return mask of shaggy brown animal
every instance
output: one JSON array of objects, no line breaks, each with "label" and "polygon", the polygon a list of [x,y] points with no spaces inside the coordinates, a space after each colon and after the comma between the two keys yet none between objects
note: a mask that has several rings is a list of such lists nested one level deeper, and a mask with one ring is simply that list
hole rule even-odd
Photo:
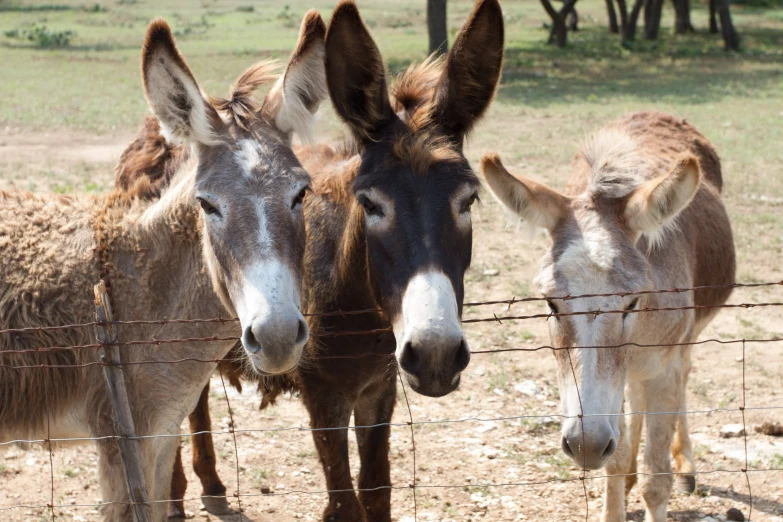
[{"label": "shaggy brown animal", "polygon": [[[184,147],[170,145],[160,133],[160,124],[155,116],[147,116],[137,138],[123,152],[115,169],[115,186],[124,191],[135,190],[142,198],[151,199],[158,198],[163,187],[168,186],[173,176],[190,156],[190,150]],[[140,175],[150,183],[145,187],[135,187]]]},{"label": "shaggy brown animal", "polygon": [[[602,521],[625,520],[625,495],[636,482],[636,466],[643,422],[648,423],[644,458],[647,476],[642,487],[649,522],[664,522],[673,481],[669,451],[675,455],[678,488],[691,493],[696,489],[695,468],[685,414],[662,414],[686,411],[685,390],[691,365],[690,347],[728,298],[735,279],[735,252],[730,223],[721,199],[722,176],[717,153],[706,138],[682,119],[655,112],[634,113],[604,127],[589,139],[574,161],[573,172],[565,196],[546,186],[508,173],[496,155],[485,156],[482,167],[489,187],[504,204],[523,219],[548,230],[553,240],[536,281],[556,318],[550,321],[551,346],[570,348],[556,351],[561,401],[565,418],[562,430],[562,449],[577,465],[591,470],[606,467],[607,477]],[[688,288],[701,286],[719,287],[679,293],[648,293],[652,289]],[[556,296],[617,293],[617,295],[564,300]],[[624,313],[584,314],[594,310],[623,310]],[[625,390],[630,406],[622,417]],[[671,311],[639,313],[647,308]]]},{"label": "shaggy brown animal", "polygon": [[[194,153],[173,176],[164,196],[154,201],[140,197],[154,190],[147,177],[134,182],[132,190],[101,196],[37,196],[22,192],[0,192],[0,328],[12,330],[0,335],[0,440],[33,440],[96,437],[99,454],[99,479],[104,496],[103,519],[131,521],[124,482],[97,348],[65,348],[94,343],[92,328],[35,329],[92,322],[94,309],[92,286],[105,276],[113,289],[115,318],[125,320],[195,319],[230,314],[239,315],[239,323],[144,324],[120,327],[119,341],[211,337],[230,338],[242,335],[247,360],[260,372],[278,373],[291,370],[299,361],[308,329],[299,310],[300,277],[305,239],[302,199],[310,180],[290,149],[290,131],[308,132],[311,123],[301,113],[314,109],[326,93],[323,69],[323,32],[308,39],[299,58],[268,96],[262,112],[242,115],[244,126],[224,122],[199,88],[174,42],[166,21],[156,20],[148,28],[142,55],[142,71],[147,101],[171,137],[184,141]],[[153,520],[165,521],[171,475],[181,421],[191,412],[216,365],[235,341],[136,345],[120,351],[137,435],[161,435],[140,440],[140,451]],[[268,64],[254,66],[240,79],[231,96],[232,102],[241,102],[244,78],[274,77]],[[304,84],[301,74],[317,80]]]},{"label": "shaggy brown animal", "polygon": [[[476,198],[477,180],[462,153],[463,138],[488,107],[497,86],[502,65],[503,15],[496,0],[479,0],[445,61],[432,59],[406,70],[388,89],[383,61],[353,2],[343,2],[335,9],[326,37],[327,82],[333,105],[354,134],[354,142],[333,147],[325,145],[297,149],[298,158],[313,178],[313,193],[306,198],[307,240],[303,287],[303,310],[308,314],[325,311],[379,309],[381,313],[310,318],[311,335],[307,364],[282,384],[300,391],[310,415],[315,442],[331,494],[323,519],[330,521],[387,521],[391,520],[388,449],[389,425],[395,401],[397,375],[395,353],[402,374],[416,391],[429,395],[442,395],[456,388],[470,355],[459,324],[463,295],[463,275],[471,256],[470,206]],[[356,430],[362,462],[358,496],[354,493],[347,456],[348,430],[320,429],[347,426],[352,412],[358,426],[373,426]],[[207,430],[207,403],[205,394],[190,423]],[[330,337],[329,332],[385,330],[394,330],[373,335]],[[264,378],[265,402],[273,398],[283,387]],[[194,465],[205,486],[214,475],[201,460]],[[210,455],[211,447],[196,448],[196,437],[193,454]]]}]

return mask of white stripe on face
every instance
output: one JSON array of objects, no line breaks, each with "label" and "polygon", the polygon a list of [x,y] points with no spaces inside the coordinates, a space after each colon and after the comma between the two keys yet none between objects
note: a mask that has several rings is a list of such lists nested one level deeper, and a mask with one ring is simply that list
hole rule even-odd
[{"label": "white stripe on face", "polygon": [[409,282],[403,296],[401,313],[394,321],[393,329],[397,340],[397,357],[401,357],[402,349],[408,341],[420,345],[430,346],[434,349],[440,347],[451,348],[461,340],[463,335],[459,317],[456,296],[451,281],[442,271],[427,271],[415,275]]},{"label": "white stripe on face", "polygon": [[253,139],[243,139],[238,142],[240,148],[234,152],[235,157],[239,164],[242,170],[242,174],[246,177],[253,177],[254,170],[262,163],[262,154],[269,156],[269,150],[261,143]]}]

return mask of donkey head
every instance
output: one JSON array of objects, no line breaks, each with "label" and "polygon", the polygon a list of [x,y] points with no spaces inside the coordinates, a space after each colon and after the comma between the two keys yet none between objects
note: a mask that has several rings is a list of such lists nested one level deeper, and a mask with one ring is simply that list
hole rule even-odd
[{"label": "donkey head", "polygon": [[444,63],[432,59],[402,75],[390,101],[383,59],[353,3],[347,0],[336,7],[326,35],[326,76],[330,95],[338,115],[347,123],[359,144],[361,163],[353,185],[357,212],[361,212],[368,260],[368,276],[374,299],[391,322],[397,342],[396,359],[413,389],[428,396],[441,396],[455,390],[471,356],[460,325],[463,299],[463,276],[471,261],[472,233],[470,207],[477,198],[478,182],[462,152],[463,137],[486,110],[494,94],[502,66],[503,40],[503,17],[497,0],[479,0]]},{"label": "donkey head", "polygon": [[[633,312],[643,307],[649,295],[639,293],[657,287],[646,253],[649,245],[688,205],[700,186],[700,168],[695,158],[689,156],[678,163],[673,170],[653,179],[632,174],[644,167],[627,154],[625,166],[605,162],[606,154],[585,151],[579,160],[590,162],[593,173],[585,192],[571,199],[541,184],[509,174],[495,155],[485,156],[481,165],[489,188],[504,205],[530,223],[547,229],[552,240],[536,281],[554,316],[549,319],[550,338],[556,354],[562,410],[567,418],[562,427],[562,449],[580,466],[590,469],[600,469],[616,450],[619,434],[618,420],[622,410],[628,356],[636,349],[622,344],[634,342],[655,342],[655,335],[666,328],[666,324],[649,324],[663,319],[660,314],[642,314]],[[556,297],[587,294],[632,294],[580,298],[564,300]],[[620,312],[603,314],[589,313],[597,310]]]},{"label": "donkey head", "polygon": [[291,131],[307,135],[319,103],[326,95],[323,61],[323,43],[325,24],[314,10],[304,19],[298,45],[284,74],[272,88],[262,105],[255,101],[251,93],[260,85],[275,78],[268,63],[253,66],[237,80],[227,101],[211,98],[202,93],[184,59],[177,50],[168,25],[162,20],[155,20],[148,29],[143,49],[142,70],[146,97],[166,136],[189,145],[197,163],[192,203],[203,208],[203,248],[215,291],[228,311],[238,315],[242,329],[242,343],[255,369],[264,374],[287,372],[297,364],[309,334],[307,325],[299,309],[302,261],[305,242],[303,199],[311,181],[290,148]]}]

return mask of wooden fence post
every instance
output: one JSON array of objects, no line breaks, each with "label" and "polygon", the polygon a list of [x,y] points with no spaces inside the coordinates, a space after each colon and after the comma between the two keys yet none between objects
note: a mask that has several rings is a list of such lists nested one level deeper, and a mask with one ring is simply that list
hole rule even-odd
[{"label": "wooden fence post", "polygon": [[114,419],[114,429],[117,440],[133,516],[135,522],[152,522],[152,507],[148,502],[144,475],[141,463],[138,440],[134,438],[136,434],[125,385],[124,374],[120,364],[120,351],[117,342],[117,329],[115,325],[109,324],[112,320],[111,306],[103,279],[94,288],[96,322],[101,323],[95,326],[98,339],[104,346],[101,351],[101,357],[103,364],[103,372],[112,406]]}]

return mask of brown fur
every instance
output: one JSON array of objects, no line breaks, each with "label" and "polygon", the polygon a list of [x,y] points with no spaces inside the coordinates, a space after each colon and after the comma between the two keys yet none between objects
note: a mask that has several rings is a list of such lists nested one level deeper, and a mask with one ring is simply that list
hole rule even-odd
[{"label": "brown fur", "polygon": [[[474,76],[457,58],[450,59],[457,77],[445,88],[449,73],[442,60],[431,59],[402,73],[387,93],[383,62],[353,3],[343,1],[335,10],[326,36],[328,89],[338,112],[353,132],[355,139],[335,147],[321,145],[297,149],[298,159],[313,178],[313,193],[305,199],[308,245],[304,262],[303,311],[307,314],[332,310],[384,309],[380,314],[308,318],[312,336],[307,348],[309,362],[291,376],[261,379],[258,385],[264,396],[262,407],[284,390],[300,390],[314,429],[347,426],[353,411],[357,425],[382,425],[356,431],[362,463],[358,487],[373,490],[354,495],[347,456],[347,429],[312,432],[327,479],[327,489],[344,491],[332,494],[324,516],[326,520],[383,522],[391,519],[388,452],[389,422],[394,407],[397,374],[394,362],[395,340],[391,332],[368,336],[329,337],[329,332],[388,328],[392,313],[375,296],[383,296],[371,274],[364,212],[353,191],[369,147],[377,147],[388,155],[380,165],[389,171],[375,175],[419,185],[421,176],[437,175],[420,197],[443,196],[456,187],[473,186],[476,180],[461,154],[462,137],[487,106],[497,85],[502,54],[502,31],[497,31],[482,51],[491,53],[485,77]],[[495,0],[481,0],[466,25],[468,32],[483,29],[488,16],[496,28],[503,21]],[[453,104],[451,88],[473,105],[446,119],[437,101]],[[473,59],[473,40],[459,37],[459,52],[466,52]],[[360,91],[364,105],[346,102]],[[206,491],[212,473],[199,474]],[[206,415],[206,404],[200,404],[193,416]],[[209,448],[199,448],[197,454],[207,454]],[[388,296],[393,301],[401,296]]]},{"label": "brown fur", "polygon": [[[93,328],[38,330],[34,327],[88,323],[94,320],[93,286],[102,277],[112,284],[114,319],[151,321],[163,318],[199,318],[220,316],[235,311],[228,284],[263,255],[299,274],[304,246],[304,221],[292,211],[290,185],[305,187],[308,180],[290,149],[285,131],[259,115],[244,114],[247,103],[231,103],[221,110],[235,113],[230,125],[224,124],[211,104],[203,98],[163,19],[154,21],[148,29],[141,59],[147,99],[175,137],[187,140],[199,154],[189,159],[173,151],[156,135],[157,126],[146,125],[143,134],[125,154],[116,180],[121,189],[102,196],[37,196],[22,192],[0,192],[0,329],[33,329],[0,336],[0,440],[99,437],[99,479],[106,503],[102,510],[105,521],[131,520],[120,466],[111,413],[97,349],[77,346],[95,343]],[[135,345],[120,352],[137,435],[176,435],[185,416],[192,411],[217,364],[232,348],[232,341],[198,343],[197,350],[185,343]],[[165,520],[165,509],[176,452],[177,437],[149,437],[139,441],[142,464],[154,521]],[[236,322],[216,324],[186,323],[119,326],[119,341],[236,336],[241,333]],[[214,198],[223,197],[222,217],[232,229],[252,232],[225,238],[204,218],[196,200],[197,184]],[[272,245],[260,245],[254,240],[259,224],[255,213],[236,212],[242,208],[256,208],[259,199],[272,200],[264,209],[272,224],[265,224]],[[253,140],[264,142],[261,153],[275,154],[269,169],[235,158],[236,153],[254,145]],[[259,84],[261,66],[239,79],[232,100],[244,98],[247,86]],[[319,102],[323,87],[307,94],[311,103]],[[171,182],[163,198],[153,199],[160,187]],[[302,102],[295,95],[281,107]],[[286,362],[292,358],[293,350],[282,354]],[[205,362],[190,361],[194,353]],[[298,315],[293,299],[289,306]],[[291,282],[297,292],[299,280]]]},{"label": "brown fur", "polygon": [[[648,424],[644,459],[648,475],[642,487],[649,522],[664,522],[672,481],[669,452],[674,452],[679,488],[692,492],[695,488],[695,469],[685,415],[663,415],[659,413],[685,411],[685,389],[691,366],[690,347],[681,345],[695,340],[730,296],[736,268],[731,226],[720,196],[722,177],[717,153],[706,138],[680,118],[655,112],[629,114],[598,131],[576,156],[566,196],[526,179],[514,179],[494,157],[485,158],[485,178],[497,197],[520,216],[548,229],[553,240],[537,280],[553,311],[562,315],[549,325],[552,345],[571,349],[556,351],[562,402],[567,416],[562,433],[564,450],[581,466],[580,457],[589,469],[606,468],[607,478],[602,521],[625,519],[625,494],[636,481],[636,465],[643,421]],[[637,310],[667,308],[672,311],[589,318],[569,313],[590,310]],[[633,415],[629,421],[613,416],[621,412],[624,389],[632,412],[653,412],[659,415]],[[651,289],[687,288],[706,285],[724,287],[683,293],[646,293]],[[636,295],[561,300],[555,296],[628,292]],[[579,346],[584,343],[620,347],[603,351]],[[626,343],[665,345],[659,348],[635,348]],[[615,428],[620,431],[617,440],[608,436]]]},{"label": "brown fur", "polygon": [[[190,155],[188,149],[183,147],[170,145],[160,133],[160,126],[157,118],[147,115],[137,137],[123,152],[118,163],[115,167],[115,186],[125,191],[138,193],[141,197],[150,198],[159,198],[162,188],[167,186],[173,176]],[[139,187],[133,186],[140,183]]]}]

